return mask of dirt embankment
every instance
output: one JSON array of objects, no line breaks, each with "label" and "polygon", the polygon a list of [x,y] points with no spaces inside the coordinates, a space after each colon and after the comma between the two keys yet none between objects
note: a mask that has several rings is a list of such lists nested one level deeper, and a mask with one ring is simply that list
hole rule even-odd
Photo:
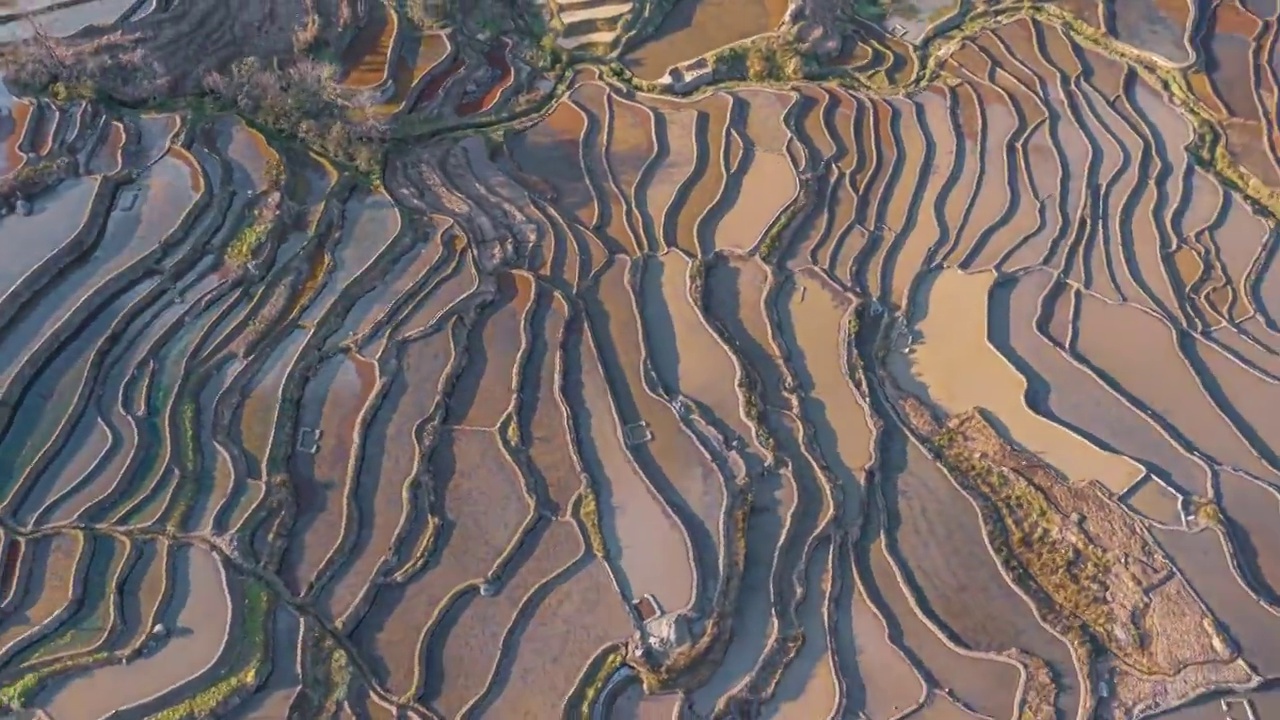
[{"label": "dirt embankment", "polygon": [[1253,683],[1257,678],[1188,583],[1141,524],[1095,482],[1074,482],[1001,435],[999,420],[980,407],[949,416],[898,388],[886,371],[874,373],[904,425],[923,441],[934,458],[979,506],[985,536],[1006,574],[1031,600],[1041,621],[1068,640],[1101,699],[1097,710],[1107,716],[1129,717],[1170,708],[1195,694]]}]

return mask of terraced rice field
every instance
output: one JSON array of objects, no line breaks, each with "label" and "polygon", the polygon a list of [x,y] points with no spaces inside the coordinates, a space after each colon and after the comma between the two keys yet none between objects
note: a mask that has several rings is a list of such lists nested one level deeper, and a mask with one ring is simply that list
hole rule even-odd
[{"label": "terraced rice field", "polygon": [[781,0],[750,0],[746,2],[729,2],[725,0],[676,0],[651,36],[627,51],[624,63],[638,76],[647,80],[655,80],[666,72],[669,67],[710,52],[723,46],[777,29],[789,4]]},{"label": "terraced rice field", "polygon": [[572,51],[579,48],[597,46],[610,47],[618,41],[623,22],[635,9],[635,3],[630,0],[549,0],[555,9],[555,17],[564,28],[556,43],[563,49]]},{"label": "terraced rice field", "polygon": [[[433,25],[398,2],[272,0],[215,36],[205,27],[245,6],[0,2],[0,42],[40,32],[61,72],[39,97],[0,91],[0,717],[85,718],[626,718],[1265,719],[1280,711],[1280,365],[1278,4],[1260,0],[893,4],[882,24],[821,2],[550,0],[534,9],[500,2]],[[226,99],[189,102],[193,78],[260,43],[270,66],[304,53],[333,65],[330,126],[288,131]],[[736,42],[800,42],[810,20],[838,29],[844,48],[802,62],[808,80],[721,83],[683,98],[645,81]],[[124,36],[171,81],[152,102],[112,102],[72,81],[73,65]],[[341,143],[377,148],[377,171],[362,170]],[[202,38],[197,62],[174,49],[183,33]]]}]

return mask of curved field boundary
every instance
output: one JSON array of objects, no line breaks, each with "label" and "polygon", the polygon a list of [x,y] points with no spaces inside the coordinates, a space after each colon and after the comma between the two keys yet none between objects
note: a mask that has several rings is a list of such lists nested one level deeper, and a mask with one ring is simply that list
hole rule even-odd
[{"label": "curved field boundary", "polygon": [[[106,716],[105,720],[117,720],[132,716],[147,716],[162,715],[167,708],[182,707],[184,698],[196,697],[207,683],[216,678],[227,674],[227,656],[238,654],[237,646],[242,642],[254,642],[254,637],[236,639],[238,632],[251,633],[261,633],[262,628],[247,626],[245,622],[252,609],[237,601],[232,589],[240,585],[228,572],[223,562],[215,554],[214,561],[218,569],[222,598],[229,610],[223,632],[221,648],[216,657],[192,676],[173,687],[166,689]],[[176,717],[193,717],[195,713],[179,713]],[[187,602],[197,602],[193,598],[188,598]]]},{"label": "curved field boundary", "polygon": [[[357,89],[372,92],[378,103],[382,102],[395,91],[395,81],[396,63],[401,53],[408,31],[402,29],[399,10],[390,0],[367,0],[371,2],[378,2],[382,4],[390,28],[391,40],[386,52],[383,69],[381,76],[377,81],[367,85],[357,85],[349,86]],[[352,43],[359,39],[358,35],[352,38]],[[366,57],[361,57],[360,62],[365,61]]]},{"label": "curved field boundary", "polygon": [[[324,307],[308,332],[298,359],[290,369],[285,388],[294,383],[295,388],[287,397],[295,398],[287,404],[300,403],[303,386],[315,369],[335,351],[325,351],[326,342],[344,321],[352,306],[378,282],[387,265],[397,256],[401,245],[410,241],[411,235],[405,226],[399,224],[394,234],[362,267],[351,270],[345,283],[337,288],[334,298]],[[344,519],[340,543],[332,548],[318,569],[307,594],[321,591],[341,570],[335,563],[350,551],[350,544],[356,539],[347,526],[354,521],[351,495],[360,465],[363,461],[363,432],[355,438],[344,480]],[[358,429],[364,427],[389,388],[387,378],[379,374],[378,384],[356,425]],[[289,423],[288,432],[272,436],[272,450],[285,454],[293,453],[295,416]],[[346,233],[339,227],[334,247]],[[327,282],[337,282],[335,278],[327,274]],[[281,424],[277,422],[276,431],[280,430]]]},{"label": "curved field boundary", "polygon": [[[42,647],[34,649],[20,664],[23,669],[36,672],[56,667],[69,670],[109,654],[110,646],[116,645],[123,628],[121,598],[130,571],[138,563],[142,550],[139,544],[130,538],[112,538],[108,541],[113,545],[109,567],[105,578],[97,579],[85,592],[96,597],[86,597],[76,614],[68,618],[59,631],[60,636]],[[82,633],[91,633],[87,643],[81,644],[76,636]],[[100,606],[106,604],[104,617]]]},{"label": "curved field boundary", "polygon": [[32,627],[0,649],[0,667],[9,667],[9,663],[49,636],[79,609],[86,587],[86,579],[95,549],[95,539],[81,532],[73,532],[78,542],[76,564],[73,572],[71,590],[66,603],[41,624]]},{"label": "curved field boundary", "polygon": [[26,120],[16,146],[19,153],[23,155],[27,162],[44,154],[42,149],[46,144],[50,124],[49,113],[57,114],[57,110],[49,101],[41,99],[30,103],[29,109],[26,113]]},{"label": "curved field boundary", "polygon": [[94,346],[87,351],[88,359],[70,407],[53,434],[24,465],[0,508],[1,514],[12,515],[21,509],[31,488],[32,480],[45,478],[62,448],[67,442],[80,419],[89,411],[90,395],[99,385],[106,349],[120,338],[148,298],[156,294],[157,283],[140,282],[132,289],[123,291],[102,307],[110,322]]},{"label": "curved field boundary", "polygon": [[448,81],[456,67],[459,51],[451,33],[434,33],[442,38],[446,45],[445,53],[439,60],[418,74],[405,94],[404,99],[392,114],[391,122],[395,122],[414,111],[427,89],[435,87],[439,93],[438,84]]},{"label": "curved field boundary", "polygon": [[207,195],[196,196],[195,202],[186,210],[176,226],[168,230],[163,238],[158,238],[154,246],[142,253],[132,262],[101,281],[64,316],[56,327],[49,329],[33,353],[27,354],[17,369],[10,374],[0,396],[0,400],[7,399],[7,403],[13,403],[16,390],[27,383],[40,362],[53,350],[50,344],[65,339],[74,327],[88,316],[103,295],[107,295],[136,281],[150,270],[156,260],[164,256],[173,244],[179,242],[200,215],[209,200]]},{"label": "curved field boundary", "polygon": [[[119,409],[118,405],[112,407],[110,412],[98,411],[106,421],[112,438],[110,447],[114,450],[122,433],[131,439],[126,441],[129,451],[120,478],[131,478],[138,472],[154,483],[166,467],[172,450],[170,436],[167,432],[156,432],[155,442],[159,449],[153,449],[153,438],[143,431],[157,428],[157,423],[167,423],[173,404],[173,393],[168,389],[149,384],[143,400],[148,411],[146,418],[136,418],[128,412],[119,413],[116,419],[124,422],[120,425],[109,420]],[[142,356],[144,362],[153,363],[152,358],[160,358],[170,342],[176,340],[186,323],[204,317],[207,311],[222,302],[230,302],[232,287],[227,283],[217,283],[206,292],[197,297],[173,322],[163,326],[160,334],[153,339]],[[136,508],[140,508],[150,495],[150,484],[135,483],[113,500],[110,490],[86,502],[77,515],[84,518],[103,517],[114,511],[116,520],[122,520]],[[112,480],[105,471],[98,476],[110,482],[112,490],[121,485],[120,480]],[[144,456],[135,451],[137,447],[147,448],[148,455]],[[163,400],[165,392],[170,396]]]},{"label": "curved field boundary", "polygon": [[94,178],[94,195],[78,230],[64,243],[15,283],[0,299],[0,331],[5,331],[32,299],[35,294],[51,282],[69,265],[89,252],[96,242],[116,201],[117,192],[125,183],[124,176]]},{"label": "curved field boundary", "polygon": [[[595,381],[600,383],[601,402],[608,402],[604,409],[616,436],[607,442],[617,442],[617,457],[625,462],[626,478],[620,478],[633,488],[643,488],[659,507],[662,514],[677,528],[684,551],[683,559],[689,564],[691,583],[689,607],[698,601],[699,578],[693,542],[683,520],[652,484],[652,480],[626,446],[616,388],[606,372],[600,349],[601,344],[608,340],[608,329],[599,327],[600,319],[591,317],[590,301],[583,300],[574,315],[572,336],[566,332],[566,343],[562,347],[561,358],[574,358],[576,372],[563,374],[562,388],[567,418],[575,430],[570,447],[576,462],[582,471],[584,487],[592,487],[592,493],[598,495],[597,487],[605,482],[582,458],[582,448],[588,446],[601,475],[609,473],[608,461],[604,452],[596,447],[599,441],[588,441],[589,428],[580,425],[579,414],[572,412],[572,403],[580,402],[589,406],[587,383],[581,376],[587,372],[593,373]],[[634,581],[623,567],[626,585],[619,579],[623,598],[633,598],[639,594],[629,585]],[[573,398],[569,397],[568,383],[570,375],[577,375]],[[604,276],[601,272],[590,281],[598,287]],[[603,300],[597,297],[594,301],[603,307]],[[617,571],[607,562],[616,578]],[[614,519],[615,535],[618,522]],[[614,256],[609,263],[619,261]]]}]

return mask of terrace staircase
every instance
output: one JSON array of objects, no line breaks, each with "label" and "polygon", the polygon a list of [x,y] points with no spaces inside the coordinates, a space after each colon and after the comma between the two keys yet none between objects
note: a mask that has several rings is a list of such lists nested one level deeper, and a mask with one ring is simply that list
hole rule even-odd
[{"label": "terrace staircase", "polygon": [[632,0],[549,0],[563,27],[563,31],[556,44],[567,50],[597,46],[603,49],[612,49],[619,37],[623,20],[635,9]]}]

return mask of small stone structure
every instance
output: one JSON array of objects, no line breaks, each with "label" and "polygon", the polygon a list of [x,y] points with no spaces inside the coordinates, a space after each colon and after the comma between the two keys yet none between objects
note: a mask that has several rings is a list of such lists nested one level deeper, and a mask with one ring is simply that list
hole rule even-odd
[{"label": "small stone structure", "polygon": [[689,643],[690,637],[687,619],[683,613],[666,613],[657,616],[643,623],[642,632],[643,644],[660,654],[667,655]]},{"label": "small stone structure", "polygon": [[649,442],[653,439],[653,435],[647,423],[643,420],[624,427],[624,439],[628,445],[635,445]]},{"label": "small stone structure", "polygon": [[655,597],[651,594],[647,593],[633,603],[633,606],[639,615],[642,622],[646,622],[662,614],[662,607]]},{"label": "small stone structure", "polygon": [[322,430],[302,427],[299,431],[297,446],[299,451],[314,455],[318,450],[318,446],[322,435]]},{"label": "small stone structure", "polygon": [[707,84],[713,79],[714,71],[709,60],[704,57],[700,57],[682,64],[670,67],[664,75],[656,82],[662,89],[681,94],[691,92]]},{"label": "small stone structure", "polygon": [[677,395],[673,400],[672,404],[678,416],[687,419],[693,414],[693,406],[687,398]]},{"label": "small stone structure", "polygon": [[1257,716],[1251,701],[1247,698],[1222,698],[1220,702],[1224,716],[1224,720],[1258,720]]}]

